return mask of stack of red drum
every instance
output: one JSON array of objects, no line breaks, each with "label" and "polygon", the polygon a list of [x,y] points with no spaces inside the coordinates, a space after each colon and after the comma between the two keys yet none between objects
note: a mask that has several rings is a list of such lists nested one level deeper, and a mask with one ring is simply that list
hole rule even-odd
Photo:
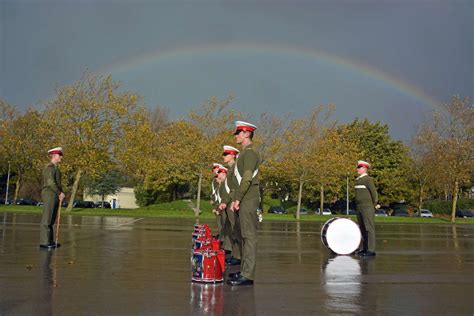
[{"label": "stack of red drum", "polygon": [[208,225],[194,224],[194,231],[192,235],[192,255],[191,259],[192,269],[192,280],[198,282],[214,283],[223,281],[223,276],[225,269],[225,252],[221,249],[219,240],[212,237],[211,231]]}]

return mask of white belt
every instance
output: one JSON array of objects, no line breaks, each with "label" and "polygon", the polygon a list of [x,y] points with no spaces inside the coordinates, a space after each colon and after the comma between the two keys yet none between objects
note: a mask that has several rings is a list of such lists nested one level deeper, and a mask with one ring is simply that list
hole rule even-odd
[{"label": "white belt", "polygon": [[228,194],[230,193],[230,189],[227,183],[227,178],[226,176],[225,183],[225,189]]},{"label": "white belt", "polygon": [[[239,172],[237,166],[237,162],[235,165],[234,173],[238,182],[239,186],[241,184],[242,178],[242,177]],[[256,169],[253,174],[252,177],[252,179],[256,177],[258,173],[258,171],[260,170]]]}]

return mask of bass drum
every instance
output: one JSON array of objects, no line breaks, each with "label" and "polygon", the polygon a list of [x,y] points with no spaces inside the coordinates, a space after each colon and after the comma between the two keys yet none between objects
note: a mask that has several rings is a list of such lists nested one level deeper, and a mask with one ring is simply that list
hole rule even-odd
[{"label": "bass drum", "polygon": [[361,241],[361,233],[357,224],[351,220],[346,218],[331,218],[330,220],[326,221],[321,230],[321,240],[326,247],[333,252],[340,255],[346,255],[351,254],[358,249]]}]

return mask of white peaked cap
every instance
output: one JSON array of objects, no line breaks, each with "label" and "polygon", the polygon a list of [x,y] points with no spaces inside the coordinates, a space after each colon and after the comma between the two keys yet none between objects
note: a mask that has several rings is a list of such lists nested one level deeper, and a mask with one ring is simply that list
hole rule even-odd
[{"label": "white peaked cap", "polygon": [[62,154],[63,152],[63,148],[61,147],[56,147],[48,150],[48,154]]},{"label": "white peaked cap", "polygon": [[361,160],[360,159],[357,163],[358,166],[365,166],[366,168],[370,168],[370,164],[368,162]]},{"label": "white peaked cap", "polygon": [[233,153],[237,154],[237,153],[241,152],[238,149],[232,146],[225,145],[224,147],[223,145],[224,152]]},{"label": "white peaked cap", "polygon": [[252,132],[257,129],[257,126],[247,122],[241,121],[236,121],[235,124],[236,130],[252,131],[250,132]]}]

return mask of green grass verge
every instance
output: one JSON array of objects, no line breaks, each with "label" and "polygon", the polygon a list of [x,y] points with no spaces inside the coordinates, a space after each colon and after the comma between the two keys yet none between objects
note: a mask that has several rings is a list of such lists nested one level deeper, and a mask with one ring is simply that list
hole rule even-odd
[{"label": "green grass verge", "polygon": [[[426,218],[404,217],[395,217],[390,216],[386,217],[375,217],[375,223],[390,223],[423,224],[450,224],[450,220],[447,218]],[[346,218],[350,218],[355,221],[357,221],[356,216],[338,215],[300,215],[300,221],[305,222],[309,221],[320,222],[324,222],[333,217]],[[264,220],[275,221],[296,221],[294,214],[264,214]],[[474,224],[474,218],[468,219],[456,218],[456,224]]]},{"label": "green grass verge", "polygon": [[[191,207],[186,201],[176,201],[169,203],[162,203],[134,209],[74,209],[70,212],[66,212],[64,207],[61,212],[62,215],[85,216],[113,216],[163,218],[189,218],[191,219],[195,217]],[[444,224],[450,224],[449,218],[423,218],[401,217],[375,217],[375,223],[382,223]],[[0,212],[31,214],[41,214],[43,208],[34,206],[22,206],[0,205]],[[294,214],[264,214],[264,221],[296,221]],[[325,222],[333,216],[325,215],[312,215],[301,215],[300,222]],[[207,219],[211,219],[215,217],[211,212],[211,207],[208,201],[202,202],[202,211],[200,218]],[[474,224],[474,218],[462,219],[456,219],[456,224]],[[355,216],[349,216],[349,218],[356,220]],[[343,215],[337,215],[337,217],[348,217]]]}]

